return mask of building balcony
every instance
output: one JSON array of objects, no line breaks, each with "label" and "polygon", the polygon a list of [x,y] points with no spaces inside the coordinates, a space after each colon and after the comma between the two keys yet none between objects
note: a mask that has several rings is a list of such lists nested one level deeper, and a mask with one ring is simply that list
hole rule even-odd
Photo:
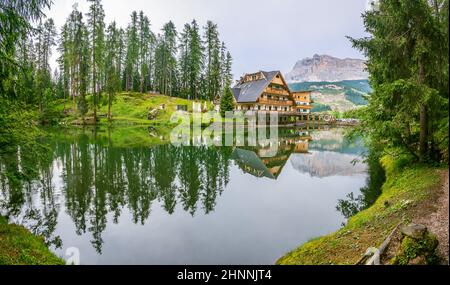
[{"label": "building balcony", "polygon": [[295,108],[288,106],[284,106],[264,105],[249,105],[247,106],[237,106],[236,110],[241,111],[254,111],[259,112],[257,111],[265,112],[269,112],[288,113],[295,113]]},{"label": "building balcony", "polygon": [[294,105],[293,101],[289,100],[276,100],[272,99],[260,98],[258,102],[260,104],[265,105],[282,106],[288,106],[286,107],[294,106]]},{"label": "building balcony", "polygon": [[289,92],[286,90],[272,88],[268,87],[267,89],[266,87],[265,93],[272,94],[280,95],[285,96],[289,96]]}]

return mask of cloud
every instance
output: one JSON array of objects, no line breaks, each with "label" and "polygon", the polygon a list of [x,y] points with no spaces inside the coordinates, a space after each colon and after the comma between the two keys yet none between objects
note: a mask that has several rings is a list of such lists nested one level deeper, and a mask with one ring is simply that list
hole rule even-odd
[{"label": "cloud", "polygon": [[[347,0],[343,1],[329,0],[229,0],[225,1],[221,0],[103,0],[106,17],[106,22],[116,21],[119,26],[126,27],[130,20],[130,15],[133,10],[143,10],[149,17],[152,25],[152,29],[155,33],[159,33],[164,23],[172,20],[180,32],[185,23],[195,18],[203,26],[207,20],[212,20],[218,24],[222,40],[226,43],[234,58],[233,71],[236,78],[244,73],[262,69],[278,69],[285,73],[291,70],[297,60],[310,56],[316,53],[333,55],[339,57],[351,57],[362,58],[361,54],[355,50],[345,36],[360,37],[365,35],[361,15],[367,7],[367,0]],[[83,13],[87,12],[89,5],[86,0],[55,0],[52,9],[47,15],[55,19],[56,26],[61,27],[71,11],[73,3],[79,2],[79,8]],[[52,61],[56,62],[56,51]],[[53,68],[57,63],[52,63]]]}]

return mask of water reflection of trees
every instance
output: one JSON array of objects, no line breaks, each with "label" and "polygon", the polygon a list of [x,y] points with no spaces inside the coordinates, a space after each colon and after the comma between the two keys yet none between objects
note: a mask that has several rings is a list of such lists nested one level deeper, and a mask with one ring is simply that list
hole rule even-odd
[{"label": "water reflection of trees", "polygon": [[48,245],[52,245],[56,247],[61,247],[62,243],[60,236],[54,236],[60,205],[60,196],[58,191],[54,188],[52,167],[53,161],[53,154],[49,148],[35,145],[28,145],[26,146],[17,147],[15,152],[3,153],[0,156],[0,214],[9,217],[14,221],[27,226],[34,234],[44,237]]},{"label": "water reflection of trees", "polygon": [[[172,145],[127,148],[115,147],[113,142],[107,138],[102,138],[82,133],[48,141],[48,148],[39,148],[18,147],[16,153],[0,154],[0,213],[8,216],[16,223],[24,224],[36,234],[44,236],[48,244],[57,247],[62,247],[61,238],[55,234],[60,207],[64,206],[66,213],[72,218],[77,235],[89,234],[94,248],[101,254],[103,242],[102,237],[108,222],[118,223],[124,212],[129,212],[135,224],[144,224],[150,220],[152,205],[158,203],[168,214],[173,214],[177,206],[193,216],[200,212],[208,214],[214,211],[218,197],[223,193],[229,180],[233,148],[221,147],[177,147]],[[308,133],[299,130],[281,129],[277,155],[271,158],[259,158],[264,154],[265,148],[249,148],[275,178],[278,176],[290,154],[294,152],[304,153],[308,151]],[[366,205],[371,204],[373,184],[377,180],[371,176],[367,189],[362,189],[363,196],[341,201],[338,207],[348,217]]]},{"label": "water reflection of trees", "polygon": [[367,179],[367,185],[360,189],[361,194],[356,197],[353,193],[348,194],[346,199],[342,199],[338,201],[337,210],[341,212],[346,219],[350,218],[359,212],[368,208],[375,203],[377,199],[380,195],[382,186],[386,179],[385,175],[385,171],[379,161],[379,156],[374,152],[369,152],[369,156],[365,159],[369,169],[369,175]]},{"label": "water reflection of trees", "polygon": [[[48,242],[56,246],[61,246],[61,238],[53,237],[56,226],[60,205],[64,202],[67,213],[72,219],[78,235],[89,233],[93,236],[91,241],[96,250],[101,253],[103,241],[102,234],[105,230],[109,216],[116,224],[125,209],[131,212],[134,223],[145,224],[151,216],[152,203],[159,202],[168,214],[173,214],[178,204],[193,217],[199,210],[199,206],[206,215],[214,210],[217,198],[224,190],[229,180],[230,159],[232,150],[228,148],[186,147],[178,147],[167,145],[149,148],[122,148],[92,143],[87,135],[81,135],[74,141],[65,140],[52,142],[50,149],[41,154],[37,155],[18,148],[18,152],[0,156],[0,168],[1,206],[5,215],[24,223],[36,233],[44,236]],[[57,178],[62,182],[55,182]]]}]

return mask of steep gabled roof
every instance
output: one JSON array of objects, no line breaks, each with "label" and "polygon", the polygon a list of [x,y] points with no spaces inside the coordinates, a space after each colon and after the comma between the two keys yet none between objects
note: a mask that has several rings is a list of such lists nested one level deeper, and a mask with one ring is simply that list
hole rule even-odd
[{"label": "steep gabled roof", "polygon": [[232,157],[241,169],[245,172],[257,177],[266,177],[271,179],[275,179],[275,177],[261,160],[254,151],[247,150],[236,148],[233,153]]},{"label": "steep gabled roof", "polygon": [[236,87],[235,87],[233,88],[232,89],[232,90],[234,97],[236,100],[237,103],[238,101],[239,95],[241,91],[241,89]]},{"label": "steep gabled roof", "polygon": [[274,71],[268,72],[262,71],[265,78],[263,79],[241,83],[237,84],[234,88],[232,88],[234,96],[235,96],[236,102],[241,103],[252,103],[256,102],[266,87],[267,87],[277,74],[282,74],[278,71]]}]

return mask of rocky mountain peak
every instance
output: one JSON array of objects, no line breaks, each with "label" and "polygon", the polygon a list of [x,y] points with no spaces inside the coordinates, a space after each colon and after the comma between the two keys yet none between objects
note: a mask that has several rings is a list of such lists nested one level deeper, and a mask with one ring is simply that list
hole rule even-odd
[{"label": "rocky mountain peak", "polygon": [[337,82],[345,80],[363,80],[369,78],[366,69],[365,61],[360,59],[353,59],[349,58],[341,59],[328,55],[320,55],[316,54],[311,58],[306,58],[301,60],[296,63],[292,71],[285,75],[286,80],[289,82],[319,82],[324,81],[333,82]]}]

